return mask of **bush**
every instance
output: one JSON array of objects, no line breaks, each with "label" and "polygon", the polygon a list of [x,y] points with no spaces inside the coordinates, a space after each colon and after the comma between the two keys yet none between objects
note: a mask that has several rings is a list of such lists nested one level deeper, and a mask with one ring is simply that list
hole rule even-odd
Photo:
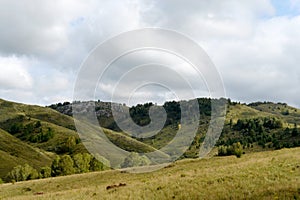
[{"label": "bush", "polygon": [[128,157],[125,158],[123,163],[121,164],[121,168],[132,167],[142,166],[146,166],[151,164],[151,162],[145,155],[141,156],[137,153],[135,152],[131,152]]},{"label": "bush", "polygon": [[41,178],[47,178],[51,177],[51,168],[49,167],[42,167],[40,172]]},{"label": "bush", "polygon": [[87,153],[82,153],[84,154],[78,153],[80,154],[77,154],[73,156],[74,164],[75,169],[76,173],[84,173],[89,172],[91,157],[91,155]]},{"label": "bush", "polygon": [[7,177],[9,181],[16,181],[14,182],[22,181],[31,180],[39,178],[39,175],[36,169],[32,168],[30,165],[26,164],[22,166],[20,165],[14,167],[12,171],[8,173]]},{"label": "bush", "polygon": [[243,148],[241,144],[239,143],[241,142],[237,142],[230,146],[220,146],[218,149],[218,156],[227,156],[234,155],[239,158],[242,156],[243,152]]},{"label": "bush", "polygon": [[62,156],[62,157],[59,163],[59,164],[61,171],[61,175],[70,175],[75,173],[74,165],[74,161],[72,159],[69,155],[66,155]]}]

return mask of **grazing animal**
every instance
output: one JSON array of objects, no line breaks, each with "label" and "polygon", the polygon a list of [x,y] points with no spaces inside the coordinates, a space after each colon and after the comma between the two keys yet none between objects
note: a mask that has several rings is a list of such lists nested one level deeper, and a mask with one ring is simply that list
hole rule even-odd
[{"label": "grazing animal", "polygon": [[109,190],[115,188],[126,186],[126,183],[119,183],[119,185],[113,184],[115,185],[110,185],[106,187],[106,190]]}]

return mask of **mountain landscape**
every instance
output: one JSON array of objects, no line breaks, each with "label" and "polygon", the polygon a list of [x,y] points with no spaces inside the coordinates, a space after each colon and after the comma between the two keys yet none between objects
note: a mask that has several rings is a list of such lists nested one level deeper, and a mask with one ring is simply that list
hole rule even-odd
[{"label": "mountain landscape", "polygon": [[63,199],[182,199],[238,199],[284,199],[300,200],[300,69],[300,0],[212,1],[149,0],[83,1],[78,0],[52,1],[34,1],[0,0],[0,200]]},{"label": "mountain landscape", "polygon": [[[55,104],[45,107],[23,104],[0,100],[0,162],[0,176],[3,182],[7,182],[42,178],[109,169],[109,162],[104,158],[100,158],[101,162],[95,164],[97,155],[90,155],[88,151],[83,144],[76,130],[72,113],[72,103],[67,102]],[[199,150],[204,140],[211,116],[211,101],[225,101],[227,105],[225,124],[221,135],[209,156],[227,156],[234,155],[238,157],[256,152],[279,150],[283,148],[292,148],[300,146],[300,110],[283,103],[259,102],[248,104],[233,102],[229,99],[217,99],[199,98],[200,118],[198,131],[190,147],[183,154],[180,159],[194,159],[199,157]],[[132,153],[128,159],[124,161],[120,167],[132,167],[156,164],[144,157],[139,157],[139,153],[156,151],[164,146],[173,139],[180,126],[181,111],[179,102],[166,102],[162,107],[167,111],[167,119],[163,128],[159,133],[148,138],[142,138],[134,137],[122,132],[114,120],[111,110],[111,103],[98,101],[81,102],[88,111],[90,105],[94,105],[97,118],[105,133],[111,142],[123,149]],[[133,121],[141,127],[151,123],[148,112],[153,103],[140,104],[130,107],[114,103],[120,106],[128,108]],[[15,180],[17,168],[24,171],[25,165],[35,172],[29,172],[24,179]],[[72,166],[65,166],[69,171],[64,170],[64,166],[59,167],[59,163],[67,163],[68,159]],[[85,168],[80,167],[81,160],[89,160]]]}]

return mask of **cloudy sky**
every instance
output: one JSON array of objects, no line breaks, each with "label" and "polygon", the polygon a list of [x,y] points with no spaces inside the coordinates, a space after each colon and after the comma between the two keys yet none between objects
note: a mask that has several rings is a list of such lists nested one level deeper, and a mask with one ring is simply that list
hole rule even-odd
[{"label": "cloudy sky", "polygon": [[[74,85],[81,65],[90,52],[99,44],[112,37],[123,32],[146,27],[157,27],[175,30],[193,39],[205,50],[215,65],[223,79],[227,97],[241,102],[264,101],[286,102],[295,106],[300,107],[300,34],[300,0],[247,0],[243,1],[233,0],[220,1],[216,0],[203,1],[195,0],[186,1],[180,0],[104,0],[100,1],[92,0],[83,1],[65,0],[41,1],[27,0],[23,1],[11,0],[0,0],[0,98],[25,103],[44,105],[65,101],[72,101]],[[144,90],[140,94],[146,94],[147,98],[156,101],[152,98],[159,91],[164,94],[164,90],[151,86],[148,91]],[[105,100],[110,86],[103,84],[98,89],[99,99]]]}]

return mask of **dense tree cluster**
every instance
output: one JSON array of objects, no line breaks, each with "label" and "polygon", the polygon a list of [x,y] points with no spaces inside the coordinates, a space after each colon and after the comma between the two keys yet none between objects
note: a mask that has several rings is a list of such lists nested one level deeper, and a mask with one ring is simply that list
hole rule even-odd
[{"label": "dense tree cluster", "polygon": [[33,143],[37,143],[46,142],[52,138],[54,137],[54,131],[49,126],[46,130],[42,128],[42,125],[40,121],[36,121],[38,122],[31,122],[25,125],[22,124],[24,123],[13,123],[10,128],[9,131],[11,134],[15,135],[19,138],[25,141],[28,141]]},{"label": "dense tree cluster", "polygon": [[144,126],[150,123],[149,112],[150,107],[153,106],[153,103],[146,103],[144,104],[139,104],[130,108],[129,111],[133,121],[137,124],[141,126]]},{"label": "dense tree cluster", "polygon": [[[149,112],[150,107],[154,105],[154,104],[150,102],[151,103],[139,104],[130,108],[130,114],[134,122],[142,126],[146,125],[150,123]],[[165,126],[170,125],[178,124],[180,122],[181,116],[181,111],[180,102],[173,101],[169,101],[164,103],[163,107],[165,110],[167,114],[167,119],[165,125]],[[223,101],[225,99],[213,99],[213,100],[209,98],[198,98],[197,100],[198,102],[200,115],[204,115],[209,116],[211,115],[211,102],[214,101],[213,103],[217,105]]]},{"label": "dense tree cluster", "polygon": [[66,106],[72,104],[69,102],[65,102],[63,103],[51,104],[49,107],[53,109],[57,109],[59,107]]},{"label": "dense tree cluster", "polygon": [[[92,171],[101,171],[109,168],[110,164],[110,162],[104,158],[98,155],[96,155],[96,157],[91,155],[87,153],[78,153],[80,154],[76,154],[72,157],[68,155],[58,156],[53,160],[51,167],[51,176],[60,176],[73,174],[78,173],[84,173]],[[101,160],[102,162],[98,161]]]},{"label": "dense tree cluster", "polygon": [[230,120],[229,124],[224,127],[222,134],[218,142],[217,141],[217,146],[224,146],[229,147],[235,143],[240,142],[243,148],[252,148],[254,143],[264,148],[268,147],[269,148],[278,149],[285,148],[296,147],[300,146],[300,141],[298,137],[300,133],[295,123],[294,128],[284,128],[282,121],[276,118],[268,117],[263,118],[239,119],[236,124],[233,124],[232,120]]},{"label": "dense tree cluster", "polygon": [[15,166],[6,176],[7,181],[15,182],[22,181],[44,178],[59,176],[69,175],[79,173],[84,173],[94,171],[101,171],[109,168],[110,162],[104,158],[98,155],[94,156],[87,153],[80,153],[73,156],[68,155],[58,156],[52,162],[51,166],[42,167],[39,171],[27,164]]},{"label": "dense tree cluster", "polygon": [[273,129],[282,128],[283,124],[281,120],[274,118],[269,118],[265,117],[265,118],[244,119],[239,119],[236,124],[235,123],[234,129],[240,131],[244,131],[245,133],[253,131],[259,132],[263,132],[265,128],[266,129]]}]

